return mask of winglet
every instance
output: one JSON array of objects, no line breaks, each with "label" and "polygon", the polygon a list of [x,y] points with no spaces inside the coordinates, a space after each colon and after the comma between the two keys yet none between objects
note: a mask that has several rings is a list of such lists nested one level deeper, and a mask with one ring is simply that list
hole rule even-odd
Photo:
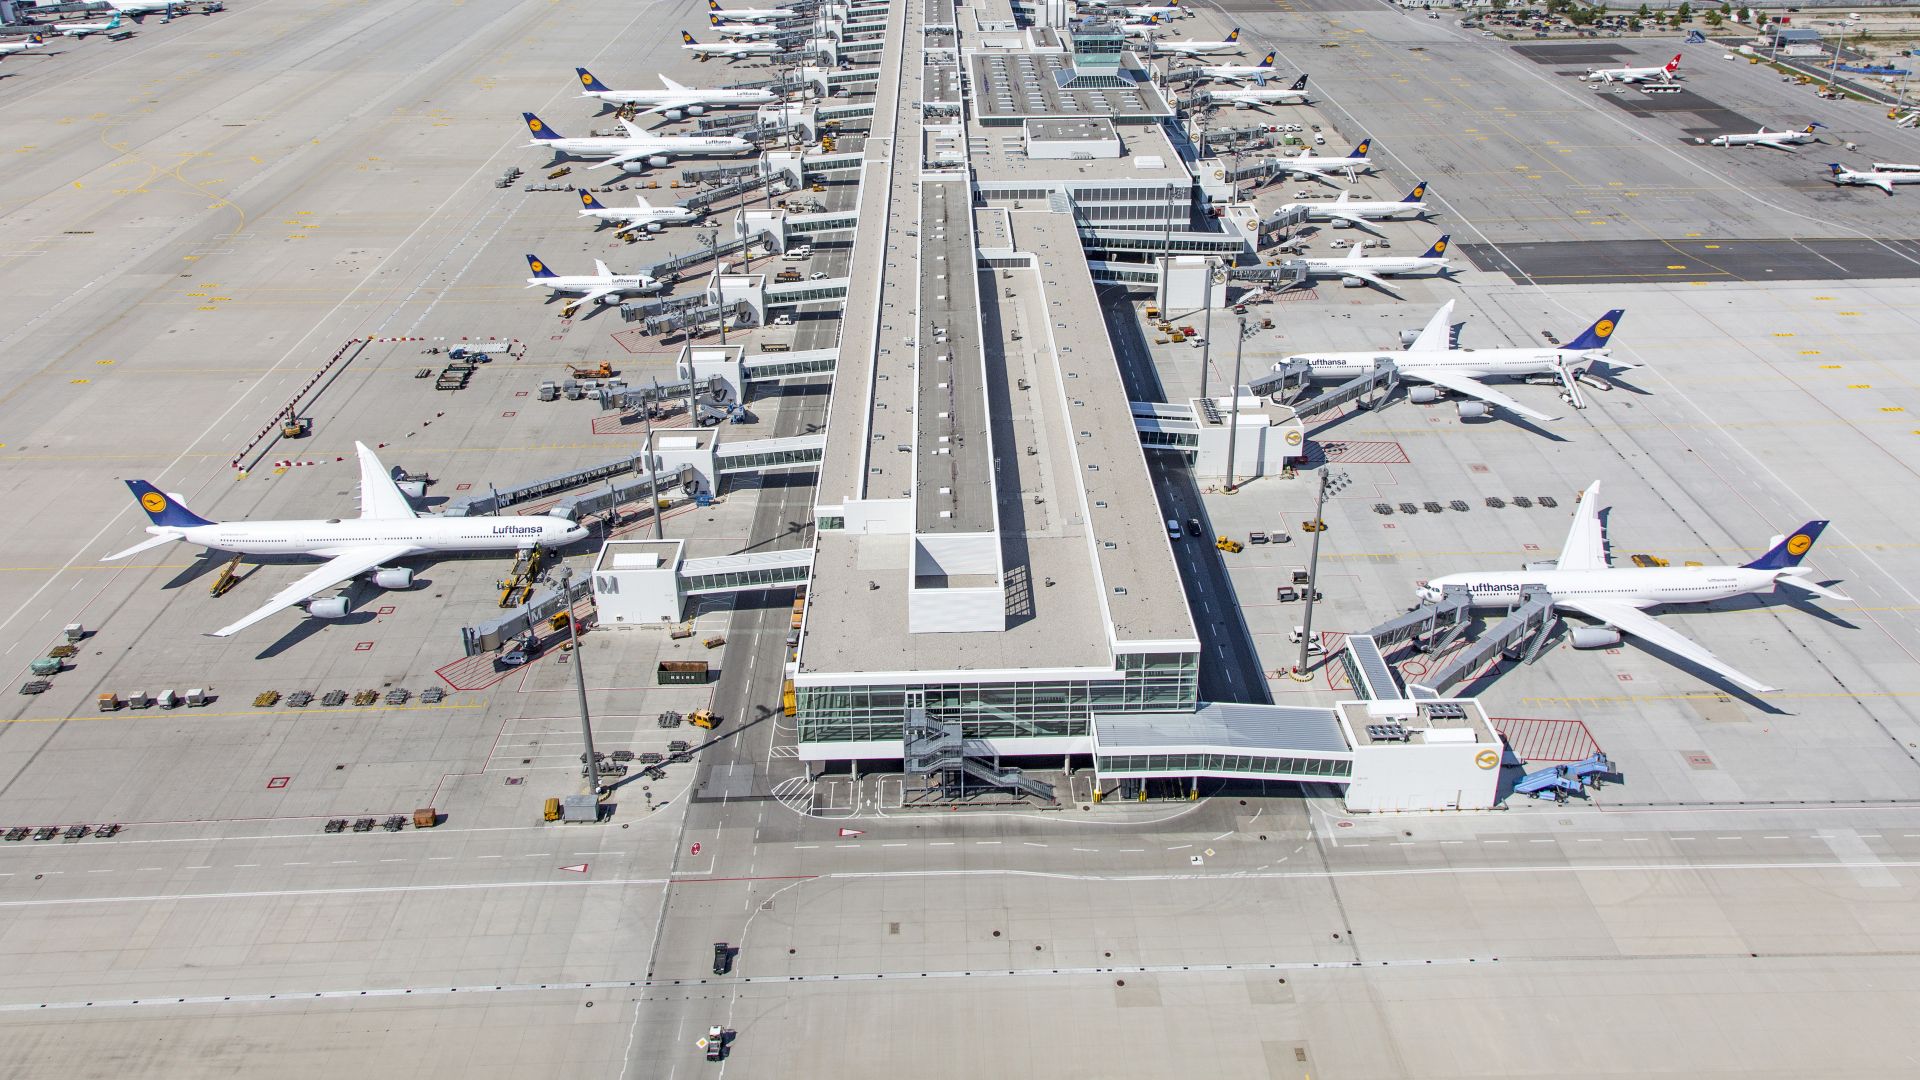
[{"label": "winglet", "polygon": [[182,528],[216,524],[191,511],[176,497],[163,493],[144,480],[129,480],[125,482],[141,507],[148,515],[154,525],[167,527]]},{"label": "winglet", "polygon": [[1801,527],[1777,542],[1765,555],[1743,566],[1748,569],[1779,570],[1798,566],[1829,522],[1825,519],[1805,522]]}]

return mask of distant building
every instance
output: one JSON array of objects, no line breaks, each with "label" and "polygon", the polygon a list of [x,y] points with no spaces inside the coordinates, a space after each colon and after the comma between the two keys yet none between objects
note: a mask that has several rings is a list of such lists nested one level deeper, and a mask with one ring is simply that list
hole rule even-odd
[{"label": "distant building", "polygon": [[1777,47],[1808,44],[1818,46],[1822,40],[1820,31],[1809,28],[1782,26],[1770,26],[1765,29],[1764,35],[1767,43]]}]

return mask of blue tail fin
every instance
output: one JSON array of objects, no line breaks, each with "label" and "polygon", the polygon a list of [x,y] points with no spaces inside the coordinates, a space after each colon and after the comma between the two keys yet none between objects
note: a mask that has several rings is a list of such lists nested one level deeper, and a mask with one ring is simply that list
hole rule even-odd
[{"label": "blue tail fin", "polygon": [[689,33],[683,30],[681,34],[684,46],[696,45],[700,43]]},{"label": "blue tail fin", "polygon": [[1419,180],[1401,202],[1406,203],[1413,203],[1421,201],[1425,197],[1427,190],[1427,181]]},{"label": "blue tail fin", "polygon": [[1229,42],[1238,42],[1240,35],[1240,28],[1234,27],[1227,36],[1225,40]]},{"label": "blue tail fin", "polygon": [[1843,172],[1844,167],[1839,163],[1827,163],[1831,174],[1837,176]]},{"label": "blue tail fin", "polygon": [[1807,522],[1783,539],[1764,555],[1743,567],[1748,569],[1777,570],[1798,566],[1829,522],[1825,520],[1814,520]]},{"label": "blue tail fin", "polygon": [[604,209],[604,207],[591,192],[585,189],[579,189],[578,193],[581,199],[583,208],[591,210]]},{"label": "blue tail fin", "polygon": [[148,482],[141,480],[125,481],[139,503],[155,525],[173,527],[190,527],[214,524],[215,523],[194,513],[176,500],[161,492]]},{"label": "blue tail fin", "polygon": [[1563,349],[1575,351],[1593,350],[1605,348],[1611,335],[1624,315],[1624,309],[1615,309],[1607,312],[1573,340],[1562,346]]},{"label": "blue tail fin", "polygon": [[558,276],[551,271],[537,255],[529,254],[526,256],[531,271],[536,278],[550,278]]},{"label": "blue tail fin", "polygon": [[1369,155],[1371,146],[1371,139],[1368,137],[1362,139],[1353,149],[1347,157],[1355,159],[1365,158]]},{"label": "blue tail fin", "polygon": [[714,27],[718,27],[722,26],[723,22],[720,16],[716,13],[710,13],[710,26]]},{"label": "blue tail fin", "polygon": [[1444,256],[1450,242],[1450,234],[1442,234],[1420,258],[1436,258]]},{"label": "blue tail fin", "polygon": [[547,141],[559,139],[563,137],[534,114],[530,112],[525,112],[523,117],[532,137],[537,140]]},{"label": "blue tail fin", "polygon": [[1263,69],[1269,69],[1274,66],[1277,56],[1276,52],[1270,50],[1256,66]]},{"label": "blue tail fin", "polygon": [[586,91],[605,92],[610,89],[603,84],[584,67],[576,68],[577,75]]}]

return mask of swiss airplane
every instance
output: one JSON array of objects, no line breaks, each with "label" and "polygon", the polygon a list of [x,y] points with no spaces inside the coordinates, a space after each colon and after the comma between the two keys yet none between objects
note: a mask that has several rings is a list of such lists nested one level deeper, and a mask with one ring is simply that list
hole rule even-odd
[{"label": "swiss airplane", "polygon": [[695,88],[681,84],[663,75],[658,76],[665,89],[659,90],[616,90],[606,86],[586,69],[576,68],[577,75],[583,87],[582,97],[596,99],[607,105],[648,106],[645,114],[663,113],[672,121],[687,115],[698,116],[713,108],[745,108],[774,103],[780,99],[768,89]]},{"label": "swiss airplane", "polygon": [[600,203],[592,193],[580,188],[578,192],[582,202],[580,216],[595,220],[597,224],[614,223],[629,228],[638,227],[652,233],[660,232],[667,225],[696,223],[702,216],[697,212],[677,206],[654,207],[642,196],[636,196],[637,206],[629,208],[607,207]]},{"label": "swiss airplane", "polygon": [[753,57],[768,57],[782,54],[785,50],[779,44],[772,42],[735,42],[701,43],[682,30],[683,48],[703,59],[719,56],[730,61]]},{"label": "swiss airplane", "polygon": [[1309,97],[1306,91],[1308,76],[1302,73],[1291,85],[1286,87],[1265,85],[1238,87],[1206,91],[1209,101],[1233,104],[1237,108],[1250,108],[1266,105],[1301,105],[1309,103]]},{"label": "swiss airplane", "polygon": [[1178,42],[1157,42],[1152,45],[1154,53],[1190,56],[1200,56],[1236,52],[1240,51],[1240,28],[1234,27],[1224,40],[1208,41],[1198,41],[1189,39]]},{"label": "swiss airplane", "polygon": [[1519,378],[1543,375],[1555,376],[1565,388],[1563,398],[1578,407],[1580,402],[1576,380],[1602,360],[1615,369],[1631,369],[1640,365],[1612,363],[1606,346],[1625,311],[1612,309],[1567,344],[1554,348],[1463,349],[1450,346],[1453,300],[1442,305],[1412,344],[1404,352],[1344,352],[1292,355],[1275,364],[1275,372],[1303,368],[1307,376],[1316,381],[1349,379],[1372,371],[1380,360],[1391,362],[1403,379],[1429,385],[1502,408],[1538,421],[1553,421],[1559,417],[1534,410],[1479,380],[1496,377]]},{"label": "swiss airplane", "polygon": [[1643,83],[1647,82],[1672,83],[1681,60],[1681,54],[1676,54],[1666,65],[1658,67],[1627,67],[1607,69],[1589,69],[1582,77],[1583,81],[1603,82]]},{"label": "swiss airplane", "polygon": [[1276,213],[1285,214],[1297,210],[1306,210],[1308,221],[1342,221],[1371,232],[1378,232],[1370,223],[1397,218],[1405,213],[1422,218],[1430,211],[1424,199],[1428,184],[1423,180],[1417,182],[1403,199],[1396,201],[1351,199],[1351,191],[1343,191],[1333,202],[1302,202],[1283,204]]},{"label": "swiss airplane", "polygon": [[1367,258],[1362,245],[1355,244],[1344,258],[1304,258],[1309,274],[1315,277],[1351,277],[1372,285],[1396,297],[1400,295],[1383,277],[1407,274],[1445,274],[1448,270],[1448,260],[1443,256],[1450,242],[1450,235],[1442,235],[1423,255]]},{"label": "swiss airplane", "polygon": [[[330,588],[366,574],[382,589],[407,589],[413,585],[413,570],[383,565],[410,556],[439,552],[528,550],[536,546],[560,547],[586,538],[588,529],[561,518],[543,515],[446,517],[420,516],[369,447],[355,443],[360,465],[361,513],[357,519],[250,521],[215,522],[193,513],[177,495],[164,494],[143,480],[126,481],[150,521],[151,539],[101,560],[114,561],[176,541],[242,554],[320,556],[328,561],[276,594],[264,606],[207,636],[228,637]],[[345,597],[313,601],[307,612],[317,618],[342,618],[348,613]]]},{"label": "swiss airplane", "polygon": [[1820,141],[1815,131],[1824,126],[1818,122],[1810,122],[1805,128],[1794,131],[1770,131],[1763,125],[1758,132],[1747,134],[1729,134],[1711,138],[1709,145],[1724,147],[1763,147],[1793,152],[1794,147]]},{"label": "swiss airplane", "polygon": [[1612,568],[1595,482],[1584,493],[1554,569],[1457,573],[1433,579],[1417,590],[1423,600],[1438,601],[1447,586],[1466,587],[1474,607],[1508,607],[1527,589],[1543,589],[1552,594],[1555,609],[1592,618],[1600,626],[1575,628],[1571,636],[1575,648],[1600,648],[1616,646],[1622,633],[1690,662],[1752,692],[1767,693],[1776,689],[1729,666],[1712,652],[1646,614],[1648,608],[1671,603],[1705,603],[1743,595],[1769,593],[1782,586],[1845,603],[1850,598],[1809,580],[1812,570],[1799,565],[1829,521],[1810,520],[1789,535],[1776,538],[1764,556],[1739,566]]},{"label": "swiss airplane", "polygon": [[1877,164],[1872,171],[1856,171],[1837,163],[1828,163],[1831,182],[1837,185],[1860,185],[1877,187],[1890,196],[1894,195],[1893,185],[1920,183],[1920,171],[1904,168],[1889,169]]},{"label": "swiss airplane", "polygon": [[593,301],[605,304],[617,303],[628,296],[662,292],[669,287],[667,282],[642,274],[616,274],[601,260],[594,260],[595,270],[594,275],[556,275],[536,255],[530,254],[526,256],[533,276],[525,280],[528,288],[543,287],[551,290],[550,299],[567,296],[566,312]]}]

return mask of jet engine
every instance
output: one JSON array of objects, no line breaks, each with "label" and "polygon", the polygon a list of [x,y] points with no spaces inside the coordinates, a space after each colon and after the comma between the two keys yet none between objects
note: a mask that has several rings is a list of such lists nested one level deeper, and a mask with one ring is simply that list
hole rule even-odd
[{"label": "jet engine", "polygon": [[403,590],[411,588],[413,584],[414,572],[409,568],[380,568],[373,573],[373,580],[376,585],[385,590]]},{"label": "jet engine", "polygon": [[644,226],[645,231],[652,233],[659,233],[663,231],[664,226],[659,221],[649,221]]},{"label": "jet engine", "polygon": [[1440,399],[1440,389],[1430,386],[1415,386],[1408,389],[1408,400],[1415,404],[1433,404]]},{"label": "jet engine", "polygon": [[1469,400],[1458,402],[1457,407],[1459,418],[1463,420],[1476,419],[1483,419],[1489,416],[1491,411],[1489,407],[1485,402]]},{"label": "jet engine", "polygon": [[691,116],[698,117],[706,114],[708,108],[701,104],[692,104],[685,107],[685,114]]},{"label": "jet engine", "polygon": [[1610,648],[1621,644],[1622,636],[1618,630],[1610,626],[1576,626],[1569,628],[1569,642],[1575,649],[1587,649]]},{"label": "jet engine", "polygon": [[345,595],[310,600],[307,605],[307,612],[312,617],[322,619],[340,619],[349,615],[349,601]]}]

